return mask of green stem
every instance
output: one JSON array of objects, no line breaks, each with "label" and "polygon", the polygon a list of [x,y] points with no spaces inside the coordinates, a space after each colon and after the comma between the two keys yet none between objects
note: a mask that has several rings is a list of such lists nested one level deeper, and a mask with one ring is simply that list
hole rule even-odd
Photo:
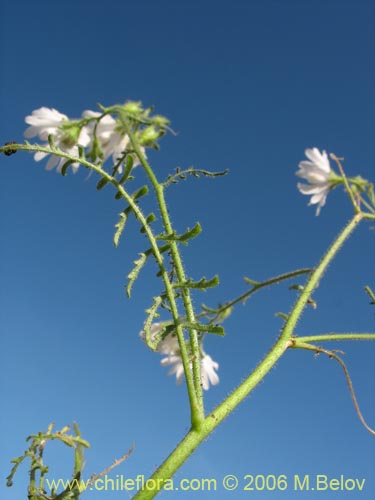
[{"label": "green stem", "polygon": [[367,209],[368,210],[374,214],[375,214],[375,209],[361,196],[360,195],[360,200],[361,202]]},{"label": "green stem", "polygon": [[347,192],[353,205],[354,209],[356,213],[360,213],[360,208],[356,199],[354,195],[343,168],[340,160],[337,156],[332,153],[330,154],[331,158],[335,161],[338,166],[340,172]]},{"label": "green stem", "polygon": [[374,293],[368,285],[364,287],[365,292],[368,294],[372,301],[373,302],[370,302],[371,305],[375,305],[375,295]]},{"label": "green stem", "polygon": [[[135,152],[146,172],[155,191],[159,208],[166,234],[173,234],[173,229],[169,216],[164,195],[164,187],[157,179],[145,156],[142,152],[125,114],[121,108],[115,108],[120,120],[126,131]],[[193,368],[193,378],[196,398],[191,398],[197,401],[197,405],[191,406],[191,420],[193,427],[199,427],[204,418],[204,406],[201,379],[200,354],[200,349],[197,331],[190,328],[190,342],[193,355],[191,360]],[[177,243],[171,240],[170,245],[171,254],[175,266],[177,278],[180,283],[184,283],[186,278]],[[195,315],[190,295],[189,289],[185,287],[180,288],[188,323],[195,323]],[[187,367],[184,366],[186,379],[188,379],[190,368],[188,363]],[[184,344],[183,335],[178,335],[180,347]],[[174,319],[177,327],[178,317]],[[167,289],[169,299],[171,296]]]},{"label": "green stem", "polygon": [[375,340],[375,333],[345,333],[341,334],[328,334],[311,336],[293,337],[299,343],[319,342],[330,341],[338,341],[345,340],[343,341],[364,340]]},{"label": "green stem", "polygon": [[170,455],[151,477],[157,485],[156,489],[139,491],[132,500],[152,500],[162,487],[163,481],[171,477],[204,439],[239,405],[265,376],[277,362],[287,349],[293,345],[292,338],[294,328],[304,309],[310,296],[315,289],[328,266],[343,244],[353,231],[363,217],[361,213],[354,216],[330,247],[316,268],[311,274],[301,294],[295,304],[278,339],[265,357],[243,383],[238,386],[211,414],[206,417],[200,430],[191,430]]},{"label": "green stem", "polygon": [[[217,319],[219,319],[221,314],[226,310],[231,308],[235,305],[241,302],[245,302],[250,296],[259,290],[263,288],[300,275],[309,273],[313,270],[306,268],[304,268],[277,276],[264,281],[263,282],[255,283],[251,289],[245,292],[235,299],[231,301],[224,304],[220,307],[215,310],[215,315],[210,321],[210,323],[215,323]],[[212,314],[211,312],[203,311],[197,315],[197,318],[206,316]]]},{"label": "green stem", "polygon": [[363,217],[363,213],[357,213],[342,231],[323,257],[318,265],[308,280],[302,292],[298,298],[286,322],[281,335],[283,337],[290,338],[293,334],[295,326],[312,294],[318,286],[319,282],[328,266],[345,241],[351,234],[357,226]]}]

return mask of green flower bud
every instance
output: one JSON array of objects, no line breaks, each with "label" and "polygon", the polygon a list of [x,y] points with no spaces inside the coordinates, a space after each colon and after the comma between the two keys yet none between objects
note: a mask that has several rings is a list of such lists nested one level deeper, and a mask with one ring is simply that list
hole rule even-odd
[{"label": "green flower bud", "polygon": [[128,113],[133,115],[137,115],[141,113],[143,111],[142,108],[142,104],[139,100],[138,102],[132,101],[127,101],[123,107],[124,111]]},{"label": "green flower bud", "polygon": [[61,127],[64,133],[63,135],[62,142],[63,145],[69,148],[75,146],[73,145],[77,144],[81,129],[81,127],[76,123],[78,122],[67,122],[69,123],[64,123]]},{"label": "green flower bud", "polygon": [[170,122],[166,117],[159,115],[155,115],[152,119],[153,124],[159,127],[164,127],[168,126]]},{"label": "green flower bud", "polygon": [[160,136],[162,132],[155,130],[157,129],[153,126],[149,126],[142,130],[139,134],[139,141],[141,145],[146,146],[152,146]]}]

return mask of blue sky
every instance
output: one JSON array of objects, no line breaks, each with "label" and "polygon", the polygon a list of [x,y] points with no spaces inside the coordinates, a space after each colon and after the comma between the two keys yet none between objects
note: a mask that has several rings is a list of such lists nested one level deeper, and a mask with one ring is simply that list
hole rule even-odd
[{"label": "blue sky", "polygon": [[[161,179],[177,166],[231,171],[228,176],[214,180],[187,181],[169,189],[168,198],[173,221],[180,232],[200,221],[204,232],[183,251],[185,265],[193,277],[220,275],[219,288],[193,297],[195,305],[216,305],[245,291],[244,275],[260,280],[297,268],[313,266],[351,216],[351,205],[340,190],[331,193],[319,217],[296,188],[295,172],[306,148],[315,146],[345,157],[346,173],[374,180],[374,2],[361,1],[180,1],[66,1],[62,4],[38,0],[32,2],[3,0],[0,7],[2,79],[0,85],[2,142],[23,140],[24,117],[40,106],[53,107],[73,118],[101,103],[109,105],[129,99],[140,100],[170,118],[178,136],[163,138],[160,153],[150,153],[150,161]],[[4,487],[10,459],[25,450],[25,437],[54,421],[59,428],[76,420],[93,447],[87,452],[86,477],[104,468],[135,444],[134,455],[114,473],[133,478],[139,474],[149,475],[188,430],[189,420],[186,394],[159,364],[160,358],[147,350],[137,336],[153,297],[159,290],[152,265],[140,276],[129,302],[124,293],[125,278],[144,243],[134,222],[129,225],[118,250],[111,241],[120,206],[109,189],[97,193],[94,178],[82,171],[64,178],[34,162],[31,154],[22,153],[2,159],[1,206],[1,286],[0,391],[3,403],[1,418],[0,497],[12,500],[26,497],[27,468],[22,467],[11,490]],[[227,474],[321,475],[366,478],[365,489],[355,498],[374,499],[375,491],[373,472],[375,441],[358,422],[341,370],[333,361],[304,352],[290,351],[245,402],[204,443],[178,473],[178,478],[221,478]],[[360,227],[330,267],[316,295],[318,310],[307,310],[298,326],[299,335],[374,330],[374,314],[363,291],[364,284],[375,287],[373,262],[374,234],[366,224]],[[276,338],[282,324],[275,312],[288,312],[295,298],[286,285],[280,285],[239,306],[226,323],[226,338],[207,338],[206,349],[220,364],[220,385],[207,392],[206,409],[212,409],[250,372]],[[374,344],[341,344],[364,415],[375,426]],[[53,443],[45,458],[53,462],[51,477],[70,477],[70,453]],[[332,492],[258,492],[265,498],[332,498]],[[113,500],[126,492],[86,493],[87,498]],[[216,498],[241,498],[250,492],[217,490]],[[207,497],[207,492],[179,493],[186,500]],[[354,492],[340,492],[340,498],[354,498]]]}]

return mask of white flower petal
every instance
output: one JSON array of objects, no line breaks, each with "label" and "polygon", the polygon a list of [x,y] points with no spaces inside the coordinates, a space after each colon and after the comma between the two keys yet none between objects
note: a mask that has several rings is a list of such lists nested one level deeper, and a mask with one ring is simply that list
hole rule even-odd
[{"label": "white flower petal", "polygon": [[201,368],[202,386],[204,390],[208,390],[210,385],[217,385],[219,382],[219,377],[216,372],[219,368],[219,364],[213,360],[209,355],[205,354],[201,360]]},{"label": "white flower petal", "polygon": [[317,193],[312,196],[310,201],[310,205],[319,203],[320,207],[322,207],[325,203],[327,196],[327,192],[319,192],[321,193]]},{"label": "white flower petal", "polygon": [[[168,375],[175,375],[176,377],[177,384],[181,383],[184,377],[184,370],[177,336],[172,332],[161,341],[157,347],[158,352],[166,356],[161,361],[161,366],[169,366],[170,368]],[[219,383],[219,378],[216,372],[219,368],[219,364],[213,360],[209,355],[203,354],[201,361],[201,368],[202,386],[204,390],[208,390],[210,385],[215,385]],[[151,339],[155,340],[163,327],[167,323],[153,323],[150,328]],[[145,332],[143,329],[140,333],[141,338],[145,341]],[[192,367],[190,362],[190,368]]]},{"label": "white flower petal", "polygon": [[299,183],[298,182],[297,186],[301,193],[307,195],[309,195],[319,193],[323,191],[328,191],[329,189],[326,184],[316,185],[311,185]]},{"label": "white flower petal", "polygon": [[320,152],[315,146],[314,148],[304,150],[308,160],[304,160],[299,163],[299,170],[295,173],[299,177],[306,180],[309,184],[297,183],[297,187],[302,194],[308,195],[312,195],[312,197],[309,204],[318,204],[316,215],[319,215],[321,207],[324,206],[327,196],[331,187],[331,183],[330,179],[331,175],[331,170],[329,160],[326,151]]},{"label": "white flower petal", "polygon": [[[66,136],[61,128],[62,123],[68,120],[68,117],[53,108],[42,107],[33,111],[32,114],[25,118],[25,122],[31,126],[26,129],[24,134],[26,138],[37,136],[43,141],[47,141],[49,135],[53,135],[55,145],[63,151],[78,158],[79,157],[77,144],[72,147],[67,145]],[[47,170],[51,170],[57,166],[58,171],[61,171],[62,166],[67,159],[52,155],[48,160],[46,167]],[[79,137],[78,143],[84,147],[87,146],[91,139],[90,135],[90,131],[88,127],[82,127]],[[48,156],[48,153],[37,152],[34,156],[35,161],[39,161]],[[73,173],[77,171],[79,167],[79,162],[72,164]],[[48,148],[48,143],[43,146]]]},{"label": "white flower petal", "polygon": [[25,118],[25,122],[29,125],[32,125],[25,132],[25,137],[29,138],[37,135],[43,140],[47,140],[49,134],[55,134],[59,127],[64,121],[68,120],[67,116],[60,113],[57,110],[44,107],[38,109],[33,111],[31,115],[30,115]]},{"label": "white flower petal", "polygon": [[[111,136],[115,131],[117,124],[115,119],[110,115],[105,115],[99,122],[96,129],[96,136],[100,143],[102,148],[106,147]],[[83,118],[90,117],[98,117],[102,114],[95,111],[87,110],[82,113]],[[90,136],[92,136],[94,128],[96,122],[90,122],[87,126],[90,132]]]},{"label": "white flower petal", "polygon": [[59,158],[54,155],[51,155],[46,165],[46,170],[50,171],[51,170],[59,163]]},{"label": "white flower petal", "polygon": [[306,156],[310,159],[312,163],[318,165],[321,169],[327,173],[331,172],[330,171],[330,166],[328,157],[326,151],[321,152],[315,147],[311,149],[306,149],[305,152]]},{"label": "white flower petal", "polygon": [[81,128],[80,134],[78,140],[78,144],[84,147],[88,146],[91,140],[91,135],[90,131],[88,127],[85,126]]},{"label": "white flower petal", "polygon": [[39,161],[43,159],[47,156],[48,156],[48,153],[37,151],[34,155],[34,159],[35,161]]}]

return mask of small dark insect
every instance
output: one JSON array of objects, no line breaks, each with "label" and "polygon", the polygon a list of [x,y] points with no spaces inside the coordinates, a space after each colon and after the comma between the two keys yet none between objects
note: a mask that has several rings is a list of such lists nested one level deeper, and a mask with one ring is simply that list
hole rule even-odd
[{"label": "small dark insect", "polygon": [[[6,156],[10,156],[16,153],[18,151],[14,149],[9,149],[3,152]],[[6,142],[5,145],[6,146],[13,144],[18,144],[14,141],[10,141],[12,142]]]}]

